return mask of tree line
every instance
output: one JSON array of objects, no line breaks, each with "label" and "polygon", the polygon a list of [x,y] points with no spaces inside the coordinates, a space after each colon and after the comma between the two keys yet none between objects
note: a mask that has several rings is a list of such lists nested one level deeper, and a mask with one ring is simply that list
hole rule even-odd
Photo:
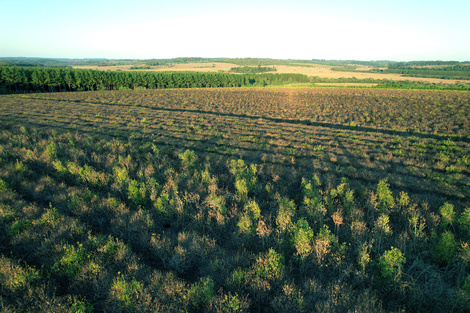
[{"label": "tree line", "polygon": [[47,92],[78,91],[113,90],[155,89],[174,88],[197,88],[220,87],[234,87],[279,85],[287,83],[300,83],[309,82],[309,78],[305,75],[299,74],[279,74],[275,73],[251,74],[210,73],[192,72],[146,72],[142,71],[128,72],[118,72],[62,68],[19,67],[15,66],[1,66],[0,71],[0,93]]},{"label": "tree line", "polygon": [[457,79],[470,80],[470,66],[463,64],[459,64],[457,65],[448,66],[442,67],[414,67],[410,66],[406,67],[405,66],[401,67],[398,66],[394,67],[390,67],[387,69],[383,70],[383,73],[393,73],[400,74],[411,77],[441,78],[442,79]]}]

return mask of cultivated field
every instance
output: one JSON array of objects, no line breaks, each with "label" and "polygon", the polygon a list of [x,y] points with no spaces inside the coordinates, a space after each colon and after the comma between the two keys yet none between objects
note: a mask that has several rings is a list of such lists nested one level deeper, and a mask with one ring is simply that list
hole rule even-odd
[{"label": "cultivated field", "polygon": [[470,93],[454,91],[420,91],[323,88],[179,89],[0,95],[0,284],[0,307],[7,311],[34,311],[130,312],[134,311],[197,312],[326,312],[469,311],[470,297]]}]

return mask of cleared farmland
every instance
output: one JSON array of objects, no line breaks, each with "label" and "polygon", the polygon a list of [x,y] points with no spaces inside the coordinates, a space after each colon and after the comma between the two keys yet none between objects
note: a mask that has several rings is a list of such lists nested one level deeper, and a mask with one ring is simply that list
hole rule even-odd
[{"label": "cleared farmland", "polygon": [[288,88],[228,89],[179,89],[0,95],[0,220],[2,245],[0,249],[0,306],[11,311],[47,311],[74,310],[105,312],[111,311],[270,312],[334,312],[351,310],[385,312],[410,311],[468,311],[470,301],[470,92],[313,88]]}]

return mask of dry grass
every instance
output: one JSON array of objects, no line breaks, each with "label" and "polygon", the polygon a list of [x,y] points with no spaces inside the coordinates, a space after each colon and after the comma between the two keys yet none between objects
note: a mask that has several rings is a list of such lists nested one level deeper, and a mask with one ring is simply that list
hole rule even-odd
[{"label": "dry grass", "polygon": [[[217,72],[222,71],[227,72],[233,67],[239,67],[235,64],[227,63],[212,62],[210,63],[197,63],[175,64],[169,65],[151,66],[150,69],[145,69],[145,71],[186,71],[209,72]],[[132,65],[104,66],[75,66],[72,68],[79,69],[103,70],[116,71],[132,71],[131,67],[147,66],[144,64],[134,64]]]},{"label": "dry grass", "polygon": [[[441,79],[431,78],[405,77],[399,74],[370,73],[364,72],[365,73],[357,72],[337,71],[333,71],[331,66],[323,65],[301,66],[280,65],[276,66],[277,70],[277,73],[292,73],[303,74],[309,76],[317,76],[323,78],[331,78],[335,79],[342,78],[352,78],[354,77],[360,79],[377,79],[400,80],[421,81],[433,83],[450,83],[454,84],[458,82],[458,80]],[[360,70],[367,70],[371,68],[362,67],[356,69]]]}]

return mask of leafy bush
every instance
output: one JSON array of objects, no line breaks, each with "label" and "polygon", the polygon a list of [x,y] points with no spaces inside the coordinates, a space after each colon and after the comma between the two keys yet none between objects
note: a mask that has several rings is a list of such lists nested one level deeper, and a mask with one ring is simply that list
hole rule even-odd
[{"label": "leafy bush", "polygon": [[389,185],[386,180],[380,180],[377,187],[377,192],[376,190],[377,195],[378,207],[380,212],[384,212],[394,207],[395,203],[391,190],[389,189]]},{"label": "leafy bush", "polygon": [[238,225],[239,229],[242,234],[256,234],[256,228],[257,222],[261,216],[261,212],[259,206],[254,200],[250,200],[244,207],[244,212],[241,217],[237,225]]},{"label": "leafy bush", "polygon": [[128,187],[128,197],[136,206],[143,205],[147,202],[147,190],[146,186],[144,182],[140,182],[133,180],[131,180]]},{"label": "leafy bush", "polygon": [[279,231],[284,232],[289,230],[292,226],[292,217],[294,216],[295,212],[295,205],[294,201],[290,200],[286,197],[278,197],[279,207],[277,212],[276,223],[277,226]]},{"label": "leafy bush", "polygon": [[188,291],[187,296],[189,303],[189,307],[194,311],[202,311],[205,306],[206,308],[214,297],[214,284],[213,280],[209,277],[203,277],[199,281],[195,283],[190,287]]},{"label": "leafy bush", "polygon": [[129,312],[135,311],[136,307],[136,302],[138,298],[138,295],[142,288],[143,287],[141,283],[133,279],[127,280],[121,275],[114,279],[110,289],[113,297],[117,299],[121,307],[124,311]]},{"label": "leafy bush", "polygon": [[406,259],[401,251],[397,248],[391,246],[391,249],[384,252],[380,257],[378,261],[377,266],[379,273],[380,277],[384,279],[390,280],[395,280],[400,279]]},{"label": "leafy bush", "polygon": [[255,268],[256,275],[261,278],[264,278],[269,280],[273,280],[280,277],[282,275],[284,266],[284,257],[273,249],[269,248],[267,252],[258,257],[256,261]]},{"label": "leafy bush", "polygon": [[53,269],[57,272],[62,272],[69,277],[74,275],[78,272],[85,262],[87,260],[88,256],[86,251],[80,243],[77,249],[72,245],[67,244],[63,246],[64,255],[54,264]]},{"label": "leafy bush", "polygon": [[184,168],[189,170],[194,168],[197,160],[197,157],[193,150],[185,150],[185,152],[184,153],[180,153],[178,156],[181,160]]},{"label": "leafy bush", "polygon": [[439,210],[441,217],[442,224],[444,228],[446,228],[450,225],[452,225],[455,218],[454,206],[451,204],[446,202],[443,206],[441,206]]},{"label": "leafy bush", "polygon": [[439,241],[435,244],[434,249],[434,254],[438,262],[444,264],[448,264],[453,261],[457,248],[457,244],[453,233],[449,231],[445,231],[445,232],[441,234]]},{"label": "leafy bush", "polygon": [[0,179],[0,191],[5,191],[9,189],[9,186],[8,185],[4,180]]},{"label": "leafy bush", "polygon": [[11,225],[9,233],[12,236],[20,234],[26,230],[33,226],[33,221],[29,220],[17,220]]},{"label": "leafy bush", "polygon": [[55,159],[57,158],[58,148],[56,143],[54,142],[56,141],[51,141],[47,146],[45,151],[46,155],[50,157],[51,159]]},{"label": "leafy bush", "polygon": [[458,220],[459,223],[461,228],[464,230],[469,231],[470,229],[470,208],[466,208],[465,210],[460,216]]},{"label": "leafy bush", "polygon": [[82,300],[74,298],[72,302],[72,304],[70,308],[70,313],[91,313],[94,311],[94,307],[87,302],[86,300]]},{"label": "leafy bush", "polygon": [[465,293],[466,292],[469,296],[470,294],[470,275],[469,273],[466,277],[462,287],[462,291],[463,289]]},{"label": "leafy bush", "polygon": [[300,259],[304,259],[311,253],[312,249],[312,241],[314,237],[313,231],[308,224],[308,223],[304,218],[298,220],[296,224],[292,230],[292,236],[291,241],[294,248],[296,252],[296,254]]}]

